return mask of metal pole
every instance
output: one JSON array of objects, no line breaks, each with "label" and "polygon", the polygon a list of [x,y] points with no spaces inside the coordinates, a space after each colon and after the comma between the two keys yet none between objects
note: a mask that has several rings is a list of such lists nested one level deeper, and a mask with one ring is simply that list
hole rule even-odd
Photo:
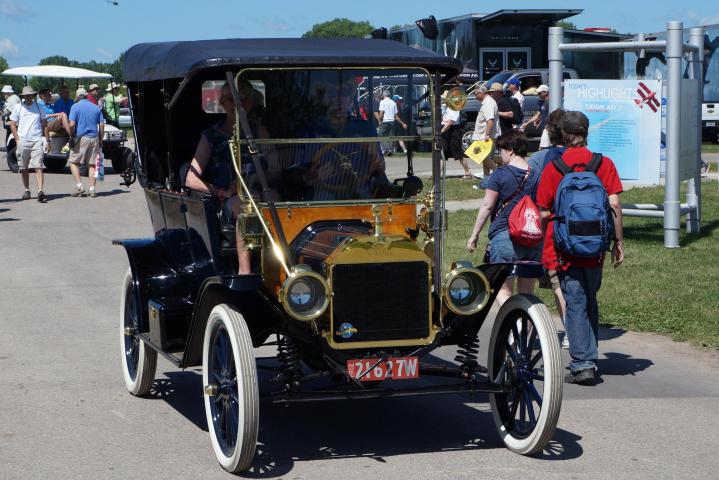
[{"label": "metal pole", "polygon": [[667,152],[666,167],[664,209],[664,247],[669,248],[680,248],[679,242],[680,214],[679,187],[680,120],[681,67],[683,50],[683,27],[682,22],[670,21],[667,25],[667,30],[666,34],[667,42],[666,52],[668,84],[667,93],[667,129],[666,148]]},{"label": "metal pole", "polygon": [[[697,138],[695,140],[698,146],[695,165],[694,178],[689,180],[687,188],[687,203],[695,208],[688,213],[686,224],[686,229],[687,233],[699,234],[700,230],[701,210],[701,174],[700,170],[701,156],[701,117],[703,97],[703,78],[704,32],[703,28],[691,28],[689,32],[688,44],[698,46],[698,51],[691,52],[691,61],[689,71],[692,79],[698,80],[699,84],[698,103],[695,110],[699,127],[696,134]],[[692,141],[690,138],[685,141]]]},{"label": "metal pole", "polygon": [[[646,50],[644,49],[640,49],[637,53],[637,57],[638,59],[642,59],[646,58]],[[637,36],[637,41],[640,42],[644,42],[645,40],[645,34],[640,32]],[[638,80],[642,80],[644,79],[644,75],[638,75],[637,78]]]},{"label": "metal pole", "polygon": [[549,83],[549,113],[561,107],[563,95],[562,89],[563,71],[563,54],[559,47],[563,43],[564,37],[564,29],[561,27],[549,27],[548,42]]}]

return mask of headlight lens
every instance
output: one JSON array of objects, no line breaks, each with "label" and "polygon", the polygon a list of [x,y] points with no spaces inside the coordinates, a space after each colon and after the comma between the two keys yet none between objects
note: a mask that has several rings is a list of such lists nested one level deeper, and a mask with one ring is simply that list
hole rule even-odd
[{"label": "headlight lens", "polygon": [[283,285],[280,294],[280,299],[286,310],[293,318],[304,321],[308,321],[316,318],[323,314],[329,303],[329,288],[323,277],[313,271],[308,267],[304,265],[294,266],[289,276]]},{"label": "headlight lens", "polygon": [[491,292],[489,283],[485,275],[479,270],[469,265],[460,265],[454,267],[446,276],[443,283],[443,292],[445,301],[448,308],[453,312],[462,315],[472,315],[483,309],[489,299]]}]

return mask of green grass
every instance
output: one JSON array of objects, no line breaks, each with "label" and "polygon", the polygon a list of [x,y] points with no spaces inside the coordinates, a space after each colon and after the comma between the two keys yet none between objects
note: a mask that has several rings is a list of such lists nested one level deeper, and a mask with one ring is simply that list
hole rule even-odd
[{"label": "green grass", "polygon": [[719,144],[703,143],[702,146],[702,153],[719,153]]},{"label": "green grass", "polygon": [[[703,216],[701,234],[691,235],[682,232],[680,238],[681,249],[667,249],[663,247],[662,219],[624,217],[626,260],[620,268],[615,269],[607,262],[599,298],[601,322],[607,325],[638,331],[656,332],[680,341],[689,341],[697,345],[719,349],[719,242],[719,194],[716,181],[702,184]],[[466,259],[480,264],[486,237],[487,225],[483,231],[479,251],[471,255],[466,250],[466,242],[476,216],[476,211],[461,211],[449,214],[449,228],[446,258],[451,260]],[[634,188],[621,196],[624,203],[661,203],[663,199],[663,187]],[[549,290],[538,289],[538,295],[554,310],[554,303]]]}]

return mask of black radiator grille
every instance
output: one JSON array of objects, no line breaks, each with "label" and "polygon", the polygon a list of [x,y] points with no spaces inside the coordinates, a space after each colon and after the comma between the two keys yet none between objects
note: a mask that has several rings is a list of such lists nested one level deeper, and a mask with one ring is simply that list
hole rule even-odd
[{"label": "black radiator grille", "polygon": [[[333,334],[335,343],[344,343],[425,338],[429,336],[429,294],[428,265],[424,262],[395,262],[389,263],[338,265],[332,269],[333,303]],[[357,329],[350,335],[342,336],[342,324],[349,324],[348,328]]]}]

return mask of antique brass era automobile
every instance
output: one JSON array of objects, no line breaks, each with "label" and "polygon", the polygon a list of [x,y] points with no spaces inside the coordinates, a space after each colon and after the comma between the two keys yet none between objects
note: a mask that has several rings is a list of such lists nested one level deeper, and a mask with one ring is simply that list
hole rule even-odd
[{"label": "antique brass era automobile", "polygon": [[[158,353],[179,368],[201,366],[207,423],[213,450],[222,466],[232,473],[250,468],[257,444],[260,399],[254,348],[276,344],[276,369],[266,402],[284,403],[457,393],[487,393],[499,435],[509,449],[527,455],[540,452],[553,436],[561,407],[562,369],[557,335],[547,307],[533,296],[515,295],[504,304],[494,320],[485,368],[478,360],[478,333],[503,282],[519,265],[474,265],[445,258],[447,223],[444,207],[444,175],[439,133],[441,86],[462,69],[458,61],[385,40],[238,39],[134,45],[126,54],[124,76],[129,88],[137,151],[137,175],[144,189],[155,237],[114,241],[125,248],[130,263],[121,294],[121,346],[124,380],[131,395],[143,396],[152,389]],[[225,118],[217,103],[229,89],[236,118],[233,135],[227,137],[229,159],[212,167],[230,169],[241,208],[234,219],[216,196],[186,188],[185,177],[203,131]],[[381,85],[399,77],[404,85],[430,85],[422,96],[408,95],[397,105],[397,115],[407,127],[376,136]],[[422,180],[413,173],[412,152],[418,142],[432,143],[431,178]],[[252,274],[238,275],[237,232],[248,252]],[[383,151],[402,141],[407,149],[406,158],[391,157],[402,173],[387,165]],[[457,347],[456,362],[443,362],[429,353],[447,345]],[[425,122],[430,108],[432,133],[422,137],[415,126],[421,108]],[[417,377],[444,376],[444,382],[426,383]]]}]

